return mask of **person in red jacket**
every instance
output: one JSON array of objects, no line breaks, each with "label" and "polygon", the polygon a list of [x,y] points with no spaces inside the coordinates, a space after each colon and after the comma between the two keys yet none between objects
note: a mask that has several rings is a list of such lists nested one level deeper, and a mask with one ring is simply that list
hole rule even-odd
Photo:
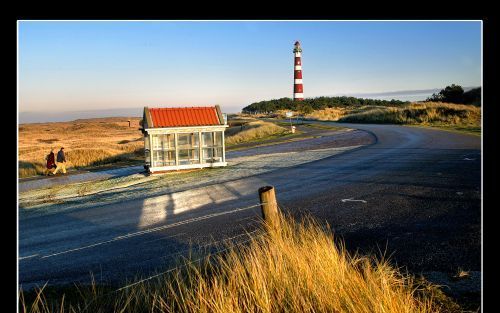
[{"label": "person in red jacket", "polygon": [[55,163],[55,155],[53,151],[53,149],[51,149],[51,151],[46,157],[46,175],[54,174],[54,169],[57,167]]}]

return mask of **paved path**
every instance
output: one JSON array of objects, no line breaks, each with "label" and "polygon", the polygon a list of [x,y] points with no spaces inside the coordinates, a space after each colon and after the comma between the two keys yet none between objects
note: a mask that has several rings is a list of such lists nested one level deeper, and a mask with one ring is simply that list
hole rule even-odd
[{"label": "paved path", "polygon": [[134,166],[117,168],[97,171],[86,171],[79,173],[70,174],[51,177],[47,177],[25,180],[21,180],[18,185],[19,192],[24,192],[30,190],[46,187],[50,187],[58,185],[90,181],[101,179],[125,176],[144,171],[144,167],[141,165],[139,166]]},{"label": "paved path", "polygon": [[338,236],[344,239],[349,249],[377,253],[381,249],[392,255],[391,260],[415,273],[455,273],[459,268],[472,271],[480,271],[481,187],[480,137],[429,129],[389,125],[341,125],[361,129],[376,135],[377,140],[375,144],[312,162],[216,184],[151,197],[29,218],[21,218],[19,224],[19,281],[25,287],[45,283],[65,283],[77,281],[89,281],[89,271],[93,272],[98,282],[120,282],[137,274],[148,275],[159,269],[170,266],[178,254],[186,253],[191,247],[209,247],[212,241],[245,239],[245,231],[256,231],[256,219],[259,215],[257,188],[266,185],[275,185],[278,199],[283,208],[295,214],[310,213],[331,225]]},{"label": "paved path", "polygon": [[[311,149],[312,144],[321,146],[324,143],[308,140],[304,140],[303,136],[315,136],[320,137],[335,134],[339,140],[348,141],[352,141],[352,136],[341,135],[336,135],[340,132],[334,132],[322,129],[318,129],[301,126],[297,128],[303,133],[294,139],[300,140],[298,141],[290,142],[284,145],[280,144],[293,138],[287,137],[279,138],[258,142],[248,143],[234,146],[243,150],[225,152],[228,160],[234,157],[281,152],[284,151],[295,151],[299,149]],[[23,192],[36,189],[73,183],[93,181],[103,179],[125,176],[144,172],[143,164],[137,166],[133,166],[91,171],[82,170],[75,173],[68,172],[68,175],[59,175],[55,176],[30,178],[20,180],[18,186],[19,192]],[[271,144],[271,145],[255,149],[255,147],[264,144]],[[354,143],[350,142],[340,145],[343,146]],[[323,142],[327,143],[331,140],[327,138]]]}]

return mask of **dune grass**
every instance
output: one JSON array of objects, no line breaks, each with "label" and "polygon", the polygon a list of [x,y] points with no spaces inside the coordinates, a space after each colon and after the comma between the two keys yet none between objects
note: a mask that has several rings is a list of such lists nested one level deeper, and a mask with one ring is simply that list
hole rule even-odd
[{"label": "dune grass", "polygon": [[334,107],[330,108],[326,108],[321,110],[317,110],[305,115],[305,119],[310,119],[322,121],[336,121],[338,120],[349,112],[350,111],[346,108],[342,107]]},{"label": "dune grass", "polygon": [[290,131],[283,127],[277,125],[273,123],[261,121],[253,121],[246,123],[243,127],[243,129],[231,135],[231,132],[228,133],[225,139],[225,143],[229,146],[241,143],[248,142],[280,136],[288,134]]},{"label": "dune grass", "polygon": [[441,292],[439,288],[424,281],[418,281],[413,277],[393,267],[384,259],[348,253],[344,244],[334,241],[332,231],[309,217],[296,222],[281,216],[279,229],[264,225],[261,235],[251,237],[246,244],[228,246],[226,252],[203,258],[198,262],[186,261],[185,265],[156,278],[117,292],[109,292],[113,288],[94,285],[80,288],[38,290],[33,292],[20,292],[20,305],[24,312],[232,312],[444,312],[460,311],[458,306]]},{"label": "dune grass", "polygon": [[354,106],[326,108],[321,110],[317,110],[305,115],[306,119],[322,121],[333,121],[355,123],[401,124],[419,126],[427,126],[478,135],[481,133],[481,108],[476,106],[438,102],[422,102],[399,106]]},{"label": "dune grass", "polygon": [[99,119],[78,120],[70,122],[23,124],[19,125],[19,177],[25,177],[43,174],[45,170],[45,156],[49,153],[51,148],[57,153],[60,147],[64,147],[68,163],[67,168],[79,168],[99,166],[114,163],[140,160],[143,156],[144,145],[142,139],[142,134],[139,128],[140,118],[131,118],[131,127],[128,127],[128,118],[103,118]]},{"label": "dune grass", "polygon": [[472,125],[476,126],[480,125],[481,113],[480,108],[475,106],[435,102],[425,102],[423,103],[414,103],[401,107],[379,107],[369,108],[361,112],[354,113],[343,116],[337,121],[342,122],[367,123],[382,123],[399,124],[422,125]]},{"label": "dune grass", "polygon": [[[45,157],[53,148],[56,155],[60,147],[65,147],[65,151],[68,162],[66,167],[79,169],[121,163],[132,163],[142,161],[144,157],[144,146],[142,134],[139,128],[139,118],[132,118],[132,127],[128,127],[128,118],[104,118],[100,119],[79,120],[70,122],[31,124],[23,124],[19,126],[19,178],[45,174]],[[277,137],[287,134],[289,130],[271,123],[250,119],[236,119],[230,121],[231,126],[226,133],[226,144],[230,146],[235,144]]]}]

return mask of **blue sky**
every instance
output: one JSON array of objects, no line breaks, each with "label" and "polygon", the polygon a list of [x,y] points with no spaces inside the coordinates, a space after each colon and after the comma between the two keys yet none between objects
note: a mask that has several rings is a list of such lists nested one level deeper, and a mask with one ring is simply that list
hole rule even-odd
[{"label": "blue sky", "polygon": [[364,94],[442,88],[452,83],[468,86],[481,86],[481,22],[219,22],[52,22],[20,21],[18,34],[19,72],[19,112],[51,110],[55,112],[163,106],[188,106],[220,104],[226,112],[234,112],[255,101],[292,96],[293,72],[293,42],[300,39],[303,49],[303,76],[305,97],[351,94]]}]

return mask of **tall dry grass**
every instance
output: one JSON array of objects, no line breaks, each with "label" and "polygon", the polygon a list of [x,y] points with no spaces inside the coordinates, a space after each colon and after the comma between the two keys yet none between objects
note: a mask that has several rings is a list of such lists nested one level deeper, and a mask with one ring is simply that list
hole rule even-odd
[{"label": "tall dry grass", "polygon": [[326,108],[321,110],[317,110],[305,115],[305,118],[310,119],[312,119],[322,121],[336,121],[347,114],[348,114],[349,110],[348,108],[342,107],[333,107],[331,108]]},{"label": "tall dry grass", "polygon": [[463,105],[447,103],[433,102],[426,102],[422,103],[414,103],[401,107],[379,107],[367,108],[366,110],[349,114],[339,119],[340,122],[373,123],[412,124],[422,124],[427,125],[437,124],[460,125],[480,125],[481,111],[479,107],[468,105]]},{"label": "tall dry grass", "polygon": [[127,118],[105,118],[99,119],[78,120],[70,122],[23,124],[19,125],[19,177],[25,177],[43,174],[45,170],[45,158],[52,147],[56,155],[60,147],[64,147],[68,162],[67,167],[74,167],[78,168],[108,164],[123,161],[136,160],[142,158],[144,145],[142,139],[142,134],[139,129],[139,118],[131,118],[131,127],[128,127]]},{"label": "tall dry grass", "polygon": [[[225,141],[227,145],[232,145],[241,143],[251,141],[262,139],[267,137],[274,136],[282,135],[288,133],[288,130],[285,128],[277,125],[273,123],[261,121],[252,121],[247,123],[243,126],[243,130],[235,132],[234,134],[228,136],[226,135]],[[231,134],[230,130],[227,134]]]},{"label": "tall dry grass", "polygon": [[334,242],[331,230],[323,227],[309,217],[297,223],[290,219],[281,217],[281,228],[275,229],[266,226],[267,232],[260,236],[252,238],[249,244],[229,247],[226,253],[207,258],[201,263],[193,263],[163,276],[156,281],[144,282],[119,292],[108,293],[95,287],[88,288],[79,302],[70,303],[59,295],[58,301],[52,302],[45,300],[42,292],[31,300],[31,306],[21,297],[21,306],[33,313],[44,312],[371,312],[428,312],[453,311],[458,309],[455,303],[438,300],[438,289],[428,284],[417,284],[412,277],[390,266],[388,262],[374,257],[349,254],[344,245]]}]

